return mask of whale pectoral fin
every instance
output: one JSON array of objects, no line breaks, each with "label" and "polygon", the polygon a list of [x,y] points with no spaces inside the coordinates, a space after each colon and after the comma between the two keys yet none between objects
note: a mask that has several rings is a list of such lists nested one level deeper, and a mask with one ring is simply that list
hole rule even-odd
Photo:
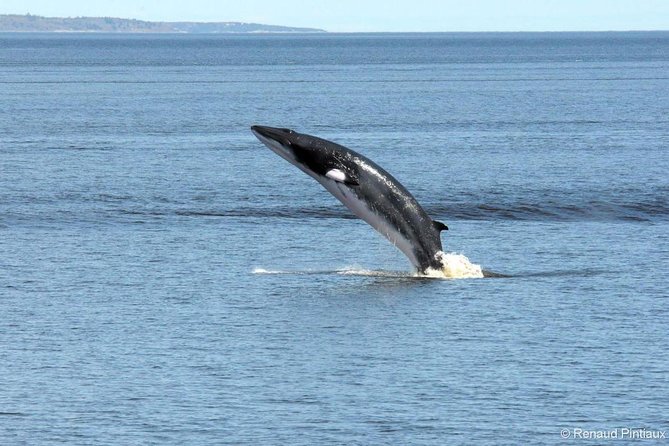
[{"label": "whale pectoral fin", "polygon": [[437,231],[448,230],[448,228],[444,223],[434,220],[432,221],[433,225]]},{"label": "whale pectoral fin", "polygon": [[359,184],[358,180],[351,175],[338,168],[334,168],[327,171],[325,176],[337,182],[344,183],[344,184],[357,186]]}]

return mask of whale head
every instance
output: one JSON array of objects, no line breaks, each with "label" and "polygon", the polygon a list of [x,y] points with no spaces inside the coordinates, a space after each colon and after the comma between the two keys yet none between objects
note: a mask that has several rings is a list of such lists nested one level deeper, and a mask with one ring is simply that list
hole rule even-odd
[{"label": "whale head", "polygon": [[298,164],[298,158],[295,152],[298,148],[302,146],[298,141],[302,135],[290,129],[284,128],[279,128],[255,125],[250,128],[254,135],[270,149],[283,158],[294,164]]},{"label": "whale head", "polygon": [[350,186],[358,185],[358,168],[354,159],[358,155],[344,147],[326,140],[313,136],[296,132],[290,129],[255,125],[250,128],[256,137],[274,152],[311,176],[322,182],[326,178]]}]

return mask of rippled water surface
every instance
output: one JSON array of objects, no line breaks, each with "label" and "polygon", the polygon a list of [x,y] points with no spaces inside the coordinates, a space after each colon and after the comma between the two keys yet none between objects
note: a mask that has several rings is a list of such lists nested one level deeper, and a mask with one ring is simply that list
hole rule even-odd
[{"label": "rippled water surface", "polygon": [[[0,438],[5,444],[561,444],[560,430],[669,429],[669,229],[669,33],[213,36],[0,35]],[[414,277],[406,258],[308,177],[267,149],[248,131],[252,123],[288,127],[339,142],[370,157],[401,181],[434,218],[449,224],[443,247],[506,277],[441,281]]]}]

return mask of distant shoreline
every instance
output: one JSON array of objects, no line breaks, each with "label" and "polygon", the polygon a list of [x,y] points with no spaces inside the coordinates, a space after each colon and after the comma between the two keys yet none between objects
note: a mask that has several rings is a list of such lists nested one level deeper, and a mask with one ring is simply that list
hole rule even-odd
[{"label": "distant shoreline", "polygon": [[362,36],[367,35],[405,36],[416,35],[465,35],[548,35],[571,35],[588,34],[592,35],[623,34],[668,34],[669,30],[621,30],[599,31],[340,31],[239,31],[217,32],[194,32],[160,31],[145,32],[139,31],[80,31],[58,30],[51,31],[29,30],[13,31],[0,29],[0,35],[27,35],[32,34],[41,35],[148,35],[170,35],[174,36],[201,35],[231,35],[255,35],[259,36],[266,35],[322,35],[333,36],[356,35]]},{"label": "distant shoreline", "polygon": [[399,34],[573,34],[586,33],[595,34],[618,33],[667,33],[669,29],[640,30],[535,30],[441,31],[329,31],[316,28],[296,27],[240,22],[166,22],[106,17],[49,17],[27,14],[0,14],[0,33],[42,33],[65,34],[274,34]]},{"label": "distant shoreline", "polygon": [[0,19],[0,32],[7,33],[24,33],[35,32],[58,33],[167,33],[190,34],[277,33],[326,33],[323,29],[284,26],[239,22],[159,22],[120,18],[104,17],[70,17],[66,18],[56,17],[46,17],[28,14],[24,15],[8,14],[1,14]]}]

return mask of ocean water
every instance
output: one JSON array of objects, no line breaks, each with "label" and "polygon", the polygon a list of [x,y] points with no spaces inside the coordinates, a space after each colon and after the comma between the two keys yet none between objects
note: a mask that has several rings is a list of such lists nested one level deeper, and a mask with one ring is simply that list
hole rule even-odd
[{"label": "ocean water", "polygon": [[[669,32],[640,33],[280,35],[0,35],[0,440],[1,444],[306,444],[558,444],[582,431],[669,431]],[[252,124],[287,127],[336,141],[370,157],[401,181],[434,218],[447,223],[443,249],[508,277],[447,280],[415,278],[404,255],[350,213],[314,181],[264,147],[248,130]]]}]

